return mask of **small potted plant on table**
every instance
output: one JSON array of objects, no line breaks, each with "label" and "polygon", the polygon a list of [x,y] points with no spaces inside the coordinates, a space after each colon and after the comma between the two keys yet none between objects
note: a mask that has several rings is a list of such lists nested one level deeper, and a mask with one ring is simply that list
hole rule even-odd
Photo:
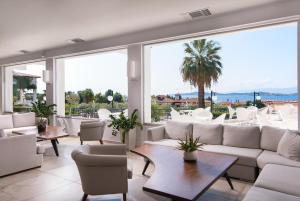
[{"label": "small potted plant on table", "polygon": [[[120,135],[120,139],[121,143],[125,144],[129,134],[131,130],[132,130],[137,127],[143,128],[142,124],[138,121],[137,109],[135,109],[131,115],[130,117],[125,116],[123,111],[119,116],[116,117],[112,115],[110,115],[111,120],[112,122],[107,126],[113,128],[113,130],[112,134],[116,136],[118,132]],[[127,145],[129,147],[130,147],[128,143]]]},{"label": "small potted plant on table", "polygon": [[199,138],[196,138],[195,140],[191,137],[187,135],[186,135],[185,139],[178,139],[179,141],[179,145],[177,148],[184,151],[183,159],[188,162],[194,162],[197,160],[198,156],[198,149],[202,149],[203,144],[199,142]]},{"label": "small potted plant on table", "polygon": [[38,133],[43,132],[47,129],[46,128],[50,121],[49,117],[55,114],[56,114],[55,107],[57,105],[53,104],[47,105],[45,101],[42,101],[38,100],[38,101],[32,104],[32,110],[35,114],[37,118],[37,123]]}]

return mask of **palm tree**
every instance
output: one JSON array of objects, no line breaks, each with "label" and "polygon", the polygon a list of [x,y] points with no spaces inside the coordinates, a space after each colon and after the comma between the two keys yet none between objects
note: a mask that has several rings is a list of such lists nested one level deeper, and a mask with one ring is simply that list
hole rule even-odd
[{"label": "palm tree", "polygon": [[185,82],[189,81],[191,85],[198,88],[198,106],[205,108],[204,94],[205,96],[205,87],[211,88],[212,82],[217,82],[218,78],[222,73],[222,68],[221,57],[217,54],[221,48],[216,42],[211,40],[207,41],[205,38],[200,40],[195,40],[189,43],[184,43],[186,56],[185,55],[184,60],[180,70],[184,81]]}]

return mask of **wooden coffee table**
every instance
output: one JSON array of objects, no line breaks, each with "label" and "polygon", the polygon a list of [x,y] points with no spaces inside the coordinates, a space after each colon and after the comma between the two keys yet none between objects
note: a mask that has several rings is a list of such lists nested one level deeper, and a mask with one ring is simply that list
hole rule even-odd
[{"label": "wooden coffee table", "polygon": [[130,151],[144,157],[155,165],[155,171],[143,187],[143,190],[170,198],[177,201],[192,201],[196,200],[213,184],[221,177],[225,176],[231,188],[234,189],[227,173],[228,169],[239,159],[236,157],[222,154],[200,151],[198,153],[198,158],[197,162],[193,163],[184,162],[183,157],[183,152],[173,147],[146,144]]},{"label": "wooden coffee table", "polygon": [[45,132],[38,133],[38,132],[37,128],[31,129],[27,129],[15,131],[13,131],[13,133],[21,135],[36,134],[38,140],[41,141],[46,140],[50,140],[51,142],[56,155],[57,156],[59,156],[58,147],[57,149],[58,138],[61,138],[69,136],[69,134],[68,134],[63,131],[63,127],[55,126],[48,126]]}]

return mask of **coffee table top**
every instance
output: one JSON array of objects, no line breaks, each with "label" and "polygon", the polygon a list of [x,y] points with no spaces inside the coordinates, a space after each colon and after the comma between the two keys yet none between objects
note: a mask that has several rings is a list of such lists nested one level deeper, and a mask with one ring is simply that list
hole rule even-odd
[{"label": "coffee table top", "polygon": [[13,133],[22,135],[35,134],[36,134],[38,139],[47,140],[51,140],[55,139],[69,136],[69,134],[68,134],[63,131],[63,127],[55,126],[47,126],[46,131],[44,132],[38,133],[38,129],[37,128],[27,129],[15,131],[13,131]]},{"label": "coffee table top", "polygon": [[198,153],[198,158],[197,162],[193,163],[184,162],[183,157],[183,152],[173,147],[146,144],[131,151],[132,152],[147,158],[155,165],[155,170],[150,179],[143,185],[143,190],[158,194],[176,200],[191,201],[195,200],[211,186],[216,180],[224,175],[227,171],[238,159],[237,157],[222,154],[200,151]]}]

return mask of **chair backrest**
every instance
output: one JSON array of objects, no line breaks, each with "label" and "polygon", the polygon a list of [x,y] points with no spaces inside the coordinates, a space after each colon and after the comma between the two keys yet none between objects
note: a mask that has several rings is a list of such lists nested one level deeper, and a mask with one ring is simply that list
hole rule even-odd
[{"label": "chair backrest", "polygon": [[97,113],[98,113],[98,115],[99,119],[104,120],[109,120],[110,119],[109,115],[110,117],[111,113],[108,109],[102,108],[100,109],[99,109]]},{"label": "chair backrest", "polygon": [[100,122],[100,121],[96,122],[82,122],[80,126],[80,140],[83,141],[95,141],[102,140],[104,131],[105,129],[105,125],[106,125],[104,121]]},{"label": "chair backrest", "polygon": [[258,109],[256,106],[250,106],[248,107],[247,108],[248,112],[249,110],[249,118],[252,120],[257,119],[257,115]]},{"label": "chair backrest", "polygon": [[229,113],[229,119],[232,119],[235,112],[236,112],[231,106],[227,106]]},{"label": "chair backrest", "polygon": [[213,124],[223,124],[226,116],[226,113],[224,113],[222,114],[212,121]]},{"label": "chair backrest", "polygon": [[206,110],[202,108],[199,108],[195,109],[192,113],[193,118],[195,118],[197,120],[210,120],[214,117],[213,116],[211,112]]},{"label": "chair backrest", "polygon": [[128,109],[124,109],[126,110],[123,110],[124,116],[127,117],[128,117]]},{"label": "chair backrest", "polygon": [[257,111],[259,109],[255,106],[248,106],[247,109],[250,110]]},{"label": "chair backrest", "polygon": [[171,119],[173,120],[177,120],[181,117],[180,116],[179,112],[175,110],[175,109],[171,107],[171,113],[170,111]]},{"label": "chair backrest", "polygon": [[211,107],[206,107],[205,110],[207,111],[211,111]]},{"label": "chair backrest", "polygon": [[236,109],[237,120],[238,119],[240,121],[245,121],[250,120],[249,110],[248,110],[245,108],[240,107]]}]

